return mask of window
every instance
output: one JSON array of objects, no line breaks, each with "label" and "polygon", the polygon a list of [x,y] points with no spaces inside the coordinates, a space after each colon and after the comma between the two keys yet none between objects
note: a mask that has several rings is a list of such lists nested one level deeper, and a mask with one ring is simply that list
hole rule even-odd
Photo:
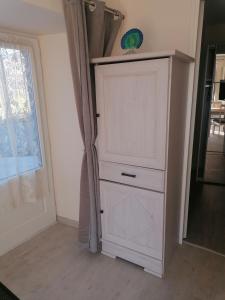
[{"label": "window", "polygon": [[34,85],[32,73],[32,51],[29,47],[14,45],[10,43],[0,42],[0,181],[5,181],[15,176],[19,176],[27,172],[37,170],[42,167],[42,160],[40,142],[36,109],[35,100]]}]

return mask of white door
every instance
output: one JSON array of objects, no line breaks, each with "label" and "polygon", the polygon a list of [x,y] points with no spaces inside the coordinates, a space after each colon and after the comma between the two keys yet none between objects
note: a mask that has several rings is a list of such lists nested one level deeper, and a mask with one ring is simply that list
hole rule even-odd
[{"label": "white door", "polygon": [[53,194],[47,130],[42,91],[40,61],[38,46],[36,40],[30,39],[20,38],[10,35],[0,34],[0,256],[55,222],[56,217]]},{"label": "white door", "polygon": [[161,260],[162,258],[163,236],[163,211],[164,195],[160,193],[154,192],[107,182],[101,181],[100,185],[101,195],[101,209],[103,210],[102,219],[102,236],[103,240],[110,241],[114,243],[139,252]]},{"label": "white door", "polygon": [[169,59],[153,60],[96,66],[96,83],[97,105],[98,112],[101,116],[98,120],[98,147],[99,159],[103,161],[108,161],[140,166],[165,170],[165,164],[166,143],[167,125],[168,92],[169,70]]}]

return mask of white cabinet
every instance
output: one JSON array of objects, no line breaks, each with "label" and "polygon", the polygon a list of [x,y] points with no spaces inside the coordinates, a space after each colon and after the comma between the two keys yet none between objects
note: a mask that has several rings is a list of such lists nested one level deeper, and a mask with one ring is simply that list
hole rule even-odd
[{"label": "white cabinet", "polygon": [[98,131],[99,149],[99,159],[105,161],[109,161],[165,170],[167,117],[169,72],[169,60],[166,58],[159,60],[153,60],[98,66],[96,69],[96,86],[98,113],[100,114]]},{"label": "white cabinet", "polygon": [[93,60],[95,67],[96,94],[98,118],[98,133],[97,144],[100,174],[100,190],[102,217],[102,253],[114,257],[120,257],[144,267],[145,270],[161,277],[165,273],[165,269],[177,244],[182,180],[187,92],[190,58],[179,52],[173,51],[169,53],[128,55],[112,58],[102,58]]}]

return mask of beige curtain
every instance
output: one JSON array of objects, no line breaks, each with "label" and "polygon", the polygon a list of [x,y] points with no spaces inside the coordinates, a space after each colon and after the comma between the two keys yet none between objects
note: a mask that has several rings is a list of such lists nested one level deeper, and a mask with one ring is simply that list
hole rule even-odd
[{"label": "beige curtain", "polygon": [[[69,45],[71,64],[75,95],[80,127],[85,149],[82,166],[81,175],[79,233],[79,238],[81,242],[88,243],[90,251],[94,253],[99,251],[100,247],[101,228],[100,219],[99,181],[98,178],[98,165],[97,154],[95,146],[96,134],[97,136],[95,109],[95,103],[92,83],[95,81],[90,79],[94,71],[90,69],[89,56],[102,56],[103,50],[111,53],[114,37],[110,39],[107,34],[107,39],[104,38],[104,33],[99,29],[104,29],[105,24],[104,11],[104,3],[100,2],[96,3],[96,8],[92,13],[85,5],[82,0],[63,0],[65,17],[67,29]],[[106,40],[110,46],[107,47]],[[102,30],[106,33],[108,30]],[[88,52],[88,45],[90,50]]]}]

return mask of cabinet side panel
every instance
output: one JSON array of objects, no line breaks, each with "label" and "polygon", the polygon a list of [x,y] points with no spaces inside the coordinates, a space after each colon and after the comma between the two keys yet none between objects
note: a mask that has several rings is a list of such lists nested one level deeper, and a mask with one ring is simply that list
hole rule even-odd
[{"label": "cabinet side panel", "polygon": [[170,98],[169,117],[168,144],[167,171],[166,186],[166,206],[165,210],[166,212],[165,235],[165,266],[167,265],[178,243],[179,223],[179,218],[182,188],[182,173],[183,169],[184,147],[187,102],[188,90],[188,86],[189,64],[181,61],[175,58],[171,58],[171,77]]}]

